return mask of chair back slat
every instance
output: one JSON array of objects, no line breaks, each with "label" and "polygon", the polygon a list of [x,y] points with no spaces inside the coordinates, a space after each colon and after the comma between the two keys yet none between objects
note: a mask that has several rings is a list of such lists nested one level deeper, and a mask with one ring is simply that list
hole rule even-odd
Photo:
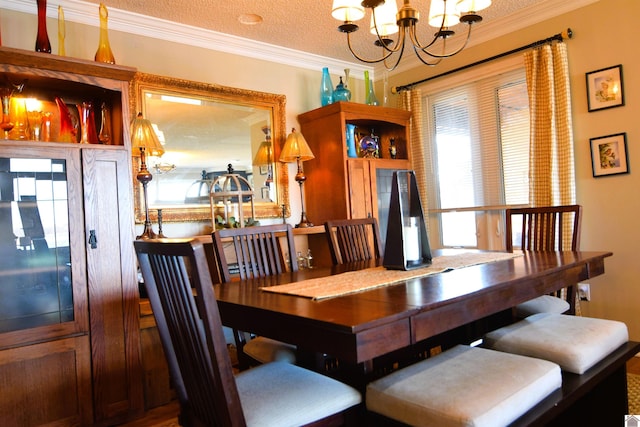
[{"label": "chair back slat", "polygon": [[[581,212],[582,208],[579,204],[562,206],[506,209],[506,247],[509,252],[514,250],[514,237],[522,250],[536,251],[579,250],[581,223]],[[515,236],[513,232],[514,223],[517,222],[516,217],[521,221],[520,236]]]},{"label": "chair back slat", "polygon": [[190,240],[164,239],[155,241],[151,240],[134,242],[145,285],[153,311],[170,372],[182,409],[181,416],[186,425],[205,426],[244,426],[245,422],[223,331],[203,242],[196,239]]},{"label": "chair back slat", "polygon": [[[288,224],[277,224],[233,229],[220,229],[212,233],[214,250],[223,281],[231,281],[231,276],[228,259],[224,249],[226,241],[231,240],[239,268],[240,279],[247,279],[270,276],[280,274],[288,270],[297,271],[298,267],[295,258],[296,254],[292,227]],[[286,248],[292,261],[289,267],[286,263],[280,241],[283,237],[286,242]]]},{"label": "chair back slat", "polygon": [[363,218],[359,219],[332,220],[325,223],[325,230],[333,263],[336,264],[341,264],[349,262],[363,261],[383,257],[380,234],[376,218]]}]

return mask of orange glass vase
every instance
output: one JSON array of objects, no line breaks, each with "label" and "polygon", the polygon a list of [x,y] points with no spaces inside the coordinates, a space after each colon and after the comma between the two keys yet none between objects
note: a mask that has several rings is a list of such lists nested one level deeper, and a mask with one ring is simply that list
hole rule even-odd
[{"label": "orange glass vase", "polygon": [[99,45],[95,55],[95,61],[100,62],[115,64],[115,59],[110,46],[108,35],[108,13],[107,9],[105,5],[101,3],[99,7],[100,26]]},{"label": "orange glass vase", "polygon": [[89,144],[98,144],[99,141],[96,129],[95,115],[92,101],[86,101],[76,105],[80,119],[80,130],[81,134],[80,143]]},{"label": "orange glass vase", "polygon": [[11,100],[11,116],[14,124],[13,128],[9,133],[9,139],[18,140],[26,140],[30,139],[31,133],[28,118],[26,103],[26,99],[20,95],[20,97],[14,96]]}]

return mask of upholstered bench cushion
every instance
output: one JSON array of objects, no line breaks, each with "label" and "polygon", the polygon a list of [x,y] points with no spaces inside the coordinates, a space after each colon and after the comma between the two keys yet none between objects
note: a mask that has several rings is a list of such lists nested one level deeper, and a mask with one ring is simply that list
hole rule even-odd
[{"label": "upholstered bench cushion", "polygon": [[522,415],[561,385],[561,372],[559,366],[547,361],[484,349],[459,345],[438,355],[402,369],[369,384],[366,391],[366,405],[369,410],[412,426],[480,426],[495,427],[507,425]]},{"label": "upholstered bench cushion", "polygon": [[244,346],[243,351],[249,356],[261,363],[267,363],[275,361],[281,361],[289,363],[296,363],[296,346],[260,336],[248,341]]},{"label": "upholstered bench cushion", "polygon": [[515,314],[517,318],[522,319],[534,314],[543,313],[554,313],[561,314],[567,312],[570,308],[569,303],[564,299],[549,295],[542,295],[542,296],[535,298],[524,303],[520,304],[515,307]]},{"label": "upholstered bench cushion", "polygon": [[545,359],[557,363],[566,371],[578,374],[583,373],[614,350],[628,341],[628,329],[624,323],[611,320],[547,313],[541,313],[529,317],[513,324],[488,333],[484,339],[484,345],[489,348],[507,352]]}]

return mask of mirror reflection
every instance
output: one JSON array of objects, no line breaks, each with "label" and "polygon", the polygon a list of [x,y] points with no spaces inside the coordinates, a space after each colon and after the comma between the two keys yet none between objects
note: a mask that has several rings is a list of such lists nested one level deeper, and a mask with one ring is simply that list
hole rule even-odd
[{"label": "mirror reflection", "polygon": [[[144,74],[140,74],[135,78],[136,111],[142,111],[145,118],[151,121],[165,151],[161,157],[147,157],[147,165],[154,178],[148,185],[149,210],[153,221],[158,209],[162,209],[163,221],[185,221],[211,219],[209,192],[211,185],[218,177],[232,172],[245,178],[253,187],[256,219],[282,217],[282,205],[288,206],[286,167],[282,167],[277,160],[284,135],[284,96],[217,86]],[[140,186],[136,182],[136,220],[144,220],[143,208],[140,198]],[[139,165],[133,165],[135,174]],[[253,213],[247,212],[244,216],[249,217]]]}]

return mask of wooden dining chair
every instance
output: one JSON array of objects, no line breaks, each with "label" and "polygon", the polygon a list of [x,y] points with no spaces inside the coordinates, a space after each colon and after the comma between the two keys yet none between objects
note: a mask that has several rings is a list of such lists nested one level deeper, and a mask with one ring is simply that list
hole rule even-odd
[{"label": "wooden dining chair", "polygon": [[297,263],[293,262],[288,265],[279,239],[284,238],[286,246],[284,249],[289,252],[289,259],[295,260],[295,245],[292,226],[288,224],[277,224],[239,228],[228,228],[216,230],[212,234],[215,254],[219,265],[222,280],[226,282],[231,281],[233,276],[231,272],[229,263],[224,248],[227,243],[232,246],[235,253],[240,279],[248,279],[281,274],[287,271],[298,271]]},{"label": "wooden dining chair", "polygon": [[[234,276],[231,271],[231,264],[228,259],[225,247],[231,246],[234,253],[240,279],[247,279],[271,276],[283,273],[287,271],[297,271],[299,265],[294,261],[287,265],[281,242],[282,238],[285,243],[285,250],[289,252],[289,260],[295,260],[295,245],[292,227],[288,223],[240,228],[219,229],[212,233],[215,258],[217,262],[221,280],[225,282],[231,281]],[[247,334],[242,331],[235,331],[239,368],[243,370],[253,365],[278,360],[296,363],[296,346],[264,337],[257,337],[247,340]]]},{"label": "wooden dining chair", "polygon": [[234,376],[224,336],[218,307],[202,241],[197,239],[138,240],[134,244],[174,386],[181,406],[180,426],[228,426],[341,425],[348,419],[347,414],[361,402],[361,395],[357,390],[328,377],[288,363],[280,362],[264,364]]},{"label": "wooden dining chair", "polygon": [[334,265],[350,262],[370,260],[369,259],[383,258],[383,250],[381,246],[381,238],[377,221],[374,217],[369,218],[330,220],[325,223],[325,231],[332,259]]},{"label": "wooden dining chair", "polygon": [[[506,250],[512,252],[515,247],[525,251],[544,251],[579,250],[582,206],[577,205],[506,209]],[[577,290],[575,286],[568,286],[551,295],[545,295],[526,302],[515,308],[516,316],[522,318],[541,312],[549,312],[575,314],[576,306]]]}]

